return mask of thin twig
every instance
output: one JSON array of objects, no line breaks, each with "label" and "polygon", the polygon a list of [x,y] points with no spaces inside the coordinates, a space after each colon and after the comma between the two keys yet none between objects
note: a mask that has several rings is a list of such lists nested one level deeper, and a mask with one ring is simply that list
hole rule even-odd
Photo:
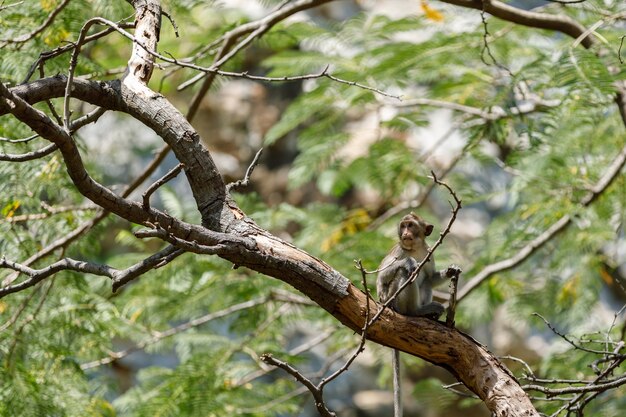
[{"label": "thin twig", "polygon": [[299,382],[310,391],[314,398],[317,410],[322,417],[336,417],[336,414],[328,409],[324,402],[321,389],[313,383],[295,368],[286,362],[278,360],[268,353],[261,356],[261,360],[270,365],[278,367],[294,377]]},{"label": "thin twig", "polygon": [[[308,351],[325,341],[335,333],[336,329],[326,331],[321,333],[317,336],[292,349],[287,352],[287,356],[296,356]],[[267,368],[267,367],[250,373],[238,380],[232,383],[232,387],[240,387],[258,378],[263,376],[276,369],[277,368]]]},{"label": "thin twig", "polygon": [[535,312],[531,314],[543,320],[547,327],[554,333],[560,337],[576,349],[591,353],[603,355],[609,355],[613,352],[602,351],[586,348],[577,344],[566,335],[560,332],[546,319],[542,315]]},{"label": "thin twig", "polygon": [[321,416],[333,417],[337,415],[333,411],[329,410],[324,401],[323,394],[324,387],[342,374],[347,371],[356,358],[363,352],[367,338],[367,331],[369,326],[370,308],[370,303],[371,297],[367,283],[367,276],[368,272],[364,269],[360,260],[355,260],[356,267],[360,270],[362,278],[362,282],[366,295],[366,315],[363,328],[361,330],[361,336],[359,344],[355,350],[342,366],[330,375],[321,379],[317,385],[315,384],[294,367],[283,361],[276,359],[269,354],[265,354],[261,356],[261,360],[266,363],[280,368],[291,375],[311,392],[314,398],[317,409]]},{"label": "thin twig", "polygon": [[[400,99],[399,95],[390,94],[379,89],[355,82],[342,79],[334,76],[328,73],[328,67],[324,68],[321,72],[294,76],[270,77],[252,75],[247,72],[232,72],[219,70],[215,66],[205,67],[162,55],[148,48],[131,34],[121,28],[118,24],[103,18],[96,17],[89,20],[83,27],[80,32],[79,39],[76,44],[71,62],[66,91],[66,97],[70,97],[70,86],[73,79],[73,75],[77,57],[80,47],[84,42],[84,35],[90,26],[94,24],[101,24],[109,26],[141,48],[151,55],[163,61],[183,67],[206,73],[212,73],[227,77],[248,79],[269,82],[279,82],[300,81],[325,77],[337,82],[348,85],[371,91],[390,98]],[[64,119],[68,120],[69,116],[69,104],[65,104]]]},{"label": "thin twig", "polygon": [[367,282],[367,275],[365,270],[362,266],[361,261],[357,259],[357,268],[361,271],[363,288],[366,294],[366,311],[364,324],[361,330],[361,339],[359,344],[353,353],[344,364],[344,365],[332,374],[322,379],[318,385],[321,391],[324,386],[332,381],[348,370],[351,365],[358,356],[364,351],[367,338],[367,332],[370,325],[370,321],[369,319],[371,314],[370,307],[371,296]]},{"label": "thin twig", "polygon": [[[38,68],[46,61],[72,50],[75,46],[71,43],[66,45],[58,47],[52,50],[41,53],[36,61],[32,64],[21,83],[24,84],[28,82]],[[84,41],[84,44],[94,41],[116,31],[112,28],[108,27],[102,31],[86,37]],[[135,25],[130,23],[125,23],[124,20],[119,21],[119,26],[123,28],[131,28]]]},{"label": "thin twig", "polygon": [[[614,372],[612,371],[622,364],[626,357],[620,357],[614,361],[611,365],[604,370],[600,375],[586,386],[592,386],[596,384],[607,376]],[[579,393],[568,402],[561,407],[552,414],[551,417],[557,417],[563,410],[570,409],[576,405],[585,396],[586,392]],[[586,405],[588,402],[583,403]],[[579,410],[583,410],[580,407]]]},{"label": "thin twig", "polygon": [[182,163],[179,164],[166,173],[164,176],[152,184],[142,195],[142,204],[144,209],[148,211],[150,210],[150,196],[159,188],[177,176],[182,170],[186,166]]},{"label": "thin twig", "polygon": [[175,246],[170,246],[123,270],[119,270],[108,265],[94,263],[65,258],[47,266],[41,269],[34,269],[19,263],[6,260],[4,257],[0,258],[0,268],[7,268],[26,275],[30,278],[16,284],[8,286],[0,287],[0,298],[12,293],[20,291],[35,285],[44,279],[65,270],[87,273],[112,278],[114,291],[120,286],[152,269],[159,268],[170,262],[176,257],[185,252]]},{"label": "thin twig", "polygon": [[0,153],[0,161],[15,162],[22,162],[29,161],[45,157],[53,153],[53,152],[59,148],[56,144],[52,143],[38,150],[33,151],[22,154],[10,154]]},{"label": "thin twig", "polygon": [[233,190],[241,187],[245,187],[249,185],[250,178],[254,169],[255,169],[259,162],[259,160],[263,150],[263,148],[260,148],[255,155],[252,161],[248,167],[245,174],[243,179],[237,181],[229,184],[226,186],[226,190],[229,194]]},{"label": "thin twig", "polygon": [[[300,11],[315,7],[332,0],[298,0],[284,7],[278,7],[271,13],[259,20],[241,25],[229,31],[214,41],[210,43],[201,51],[196,55],[196,59],[206,52],[221,43],[222,45],[212,66],[217,69],[235,55],[229,52],[237,40],[246,34],[255,33],[255,37],[259,37],[279,22]],[[198,74],[182,84],[178,87],[179,91],[192,85],[204,77],[211,78],[208,82],[204,82],[198,93],[193,100],[192,105],[197,103],[202,99],[212,82],[211,74]],[[233,48],[239,51],[241,50],[254,39],[249,36]],[[258,30],[263,27],[266,30]]]},{"label": "thin twig", "polygon": [[83,115],[79,118],[73,121],[70,126],[70,132],[74,132],[86,125],[96,121],[108,110],[102,107],[98,107],[92,111]]},{"label": "thin twig", "polygon": [[92,25],[99,23],[99,18],[95,18],[87,21],[80,30],[78,39],[74,44],[74,49],[71,56],[67,79],[66,87],[64,96],[63,117],[63,125],[68,133],[70,133],[70,99],[72,83],[73,83],[74,74],[78,61],[78,56],[82,46],[85,42],[85,38],[88,31]]},{"label": "thin twig", "polygon": [[179,38],[178,26],[177,25],[174,18],[167,12],[163,10],[160,12],[165,16],[167,17],[171,24],[173,29],[174,29],[175,37],[178,38]]},{"label": "thin twig", "polygon": [[39,134],[35,134],[28,137],[20,139],[10,139],[2,137],[0,137],[0,142],[17,143],[24,143],[29,142],[39,137]]}]

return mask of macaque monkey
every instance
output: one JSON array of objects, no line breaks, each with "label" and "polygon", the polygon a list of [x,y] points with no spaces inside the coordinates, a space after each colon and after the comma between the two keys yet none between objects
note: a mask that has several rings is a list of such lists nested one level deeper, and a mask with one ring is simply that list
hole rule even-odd
[{"label": "macaque monkey", "polygon": [[[377,279],[377,291],[379,299],[383,303],[390,299],[410,277],[419,264],[427,255],[429,248],[424,239],[433,232],[433,226],[412,212],[403,217],[398,226],[398,242],[381,262]],[[440,317],[444,310],[443,304],[432,301],[432,288],[458,273],[458,269],[453,266],[443,271],[436,271],[432,256],[423,266],[415,280],[401,291],[390,304],[390,308],[401,314],[409,316],[425,316],[436,320]],[[393,355],[394,417],[402,417],[401,399],[399,351],[394,348]]]}]

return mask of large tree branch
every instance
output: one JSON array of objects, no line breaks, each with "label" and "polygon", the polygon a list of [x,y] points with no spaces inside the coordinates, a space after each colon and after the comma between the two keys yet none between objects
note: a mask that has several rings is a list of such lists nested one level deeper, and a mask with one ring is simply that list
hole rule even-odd
[{"label": "large tree branch", "polygon": [[[551,30],[563,33],[575,39],[586,33],[586,28],[576,21],[566,16],[549,14],[523,10],[509,5],[497,0],[440,0],[442,2],[483,11],[497,18],[517,24],[540,29]],[[592,34],[581,40],[582,44],[587,48],[591,47],[594,43],[594,38]]]}]

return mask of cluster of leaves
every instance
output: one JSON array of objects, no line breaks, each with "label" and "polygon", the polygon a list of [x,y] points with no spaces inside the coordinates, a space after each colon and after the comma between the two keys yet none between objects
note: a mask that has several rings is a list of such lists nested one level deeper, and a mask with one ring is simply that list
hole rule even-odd
[{"label": "cluster of leaves", "polygon": [[[290,76],[321,71],[328,66],[330,74],[410,99],[426,97],[483,110],[504,109],[504,116],[490,121],[473,114],[450,112],[449,119],[464,143],[455,168],[446,179],[459,194],[469,213],[481,213],[489,224],[470,244],[460,241],[443,247],[436,255],[438,264],[460,263],[469,278],[488,264],[512,256],[566,213],[576,217],[575,224],[514,270],[494,276],[460,304],[457,322],[467,328],[493,319],[493,312],[504,307],[513,319],[531,323],[545,337],[543,323],[529,315],[536,310],[570,332],[593,332],[608,323],[588,320],[590,310],[598,307],[602,273],[613,266],[605,250],[626,218],[623,175],[594,205],[584,208],[578,203],[599,178],[624,143],[623,126],[612,100],[612,83],[624,78],[624,67],[613,57],[599,57],[558,36],[488,20],[488,36],[477,12],[470,30],[451,31],[456,13],[443,11],[444,23],[420,16],[396,19],[364,12],[340,23],[322,25],[310,20],[279,24],[253,45],[264,50],[261,66],[269,76]],[[112,296],[108,279],[65,273],[36,288],[0,300],[0,325],[9,324],[0,334],[0,415],[263,415],[295,412],[302,401],[288,394],[298,387],[275,372],[240,384],[259,367],[259,354],[270,352],[299,365],[305,358],[287,354],[304,328],[315,334],[334,330],[336,324],[319,308],[273,301],[233,313],[147,345],[152,365],[134,374],[140,359],[123,358],[115,368],[80,369],[82,365],[150,339],[175,326],[246,301],[289,290],[282,283],[237,269],[217,259],[185,255],[163,270],[153,272]],[[400,202],[418,197],[428,184],[431,169],[439,170],[415,143],[430,122],[431,106],[400,107],[398,100],[326,78],[305,81],[301,92],[265,136],[267,147],[281,141],[296,141],[299,152],[288,175],[291,188],[312,184],[326,198],[298,208],[287,203],[268,208],[261,195],[237,195],[241,208],[263,227],[278,233],[289,231],[295,244],[326,261],[360,285],[360,274],[352,267],[354,259],[363,259],[366,269],[374,269],[393,241],[393,220],[372,228],[375,217]],[[10,259],[21,260],[93,216],[93,212],[75,212],[22,222],[7,221],[17,215],[41,211],[40,200],[56,206],[84,203],[73,190],[58,156],[54,156],[22,164],[0,163],[0,253]],[[90,13],[116,21],[128,16],[124,2],[72,1],[51,27],[25,45],[6,47],[0,59],[0,80],[19,83],[39,54],[74,39]],[[244,21],[241,11],[219,9],[208,1],[169,2],[183,40],[176,39],[165,23],[160,48],[180,57],[202,52],[209,40]],[[131,226],[108,220],[60,255],[96,260],[123,268],[155,250],[154,242],[139,242],[130,234]],[[105,70],[125,65],[127,42],[116,35],[97,42],[81,60],[77,73],[105,77]],[[43,0],[0,11],[0,31],[13,37],[37,27],[53,5]],[[540,372],[565,379],[585,370],[591,359],[581,351],[573,361],[570,350],[555,345],[554,353],[542,360]],[[159,190],[160,201],[171,214],[196,220],[191,203],[167,187]],[[447,217],[446,193],[436,191],[419,213],[443,225]],[[350,331],[336,331],[326,344],[324,355],[356,342]],[[22,138],[31,134],[6,116],[0,125],[1,137]],[[24,153],[41,147],[40,140],[23,144],[0,143],[0,153]],[[357,206],[349,196],[360,192],[376,193],[378,201],[367,207]],[[46,62],[46,73],[67,72],[67,54]],[[623,406],[617,392],[597,409],[608,415]],[[375,130],[365,139],[354,133],[360,122],[373,116]],[[441,407],[451,404],[447,397],[429,395],[439,387],[428,381],[419,391],[423,398],[441,398]],[[181,70],[172,78],[165,67],[165,90],[190,74]],[[87,159],[91,170],[107,169],[97,163],[103,156],[91,149]],[[559,104],[539,106],[531,113],[518,115],[524,105],[539,101]],[[608,29],[602,34],[609,44],[618,40],[619,32]],[[197,64],[210,65],[212,54],[199,54]],[[579,20],[594,23],[595,15],[580,13]],[[243,55],[225,67],[241,69]],[[131,371],[131,380],[121,384],[119,376]],[[621,70],[609,74],[609,65]]]}]

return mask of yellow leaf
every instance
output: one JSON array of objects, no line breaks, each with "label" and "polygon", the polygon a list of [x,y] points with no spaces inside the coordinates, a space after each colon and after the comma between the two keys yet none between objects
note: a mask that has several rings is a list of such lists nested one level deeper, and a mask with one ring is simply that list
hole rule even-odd
[{"label": "yellow leaf", "polygon": [[613,285],[614,281],[614,280],[610,273],[604,268],[600,268],[600,276],[603,281],[608,285]]},{"label": "yellow leaf", "polygon": [[3,208],[2,209],[2,213],[8,220],[8,218],[12,218],[15,214],[17,210],[20,206],[22,204],[18,201],[13,201],[7,205]]},{"label": "yellow leaf", "polygon": [[580,275],[576,275],[571,278],[567,280],[562,287],[557,297],[557,301],[562,305],[566,304],[570,304],[576,301],[578,297],[578,288],[580,284]]},{"label": "yellow leaf", "polygon": [[5,312],[7,307],[6,303],[2,301],[0,301],[0,314]]},{"label": "yellow leaf", "polygon": [[131,316],[129,320],[132,323],[136,322],[136,321],[141,314],[142,314],[143,310],[144,309],[137,309]]},{"label": "yellow leaf", "polygon": [[440,22],[444,20],[444,18],[443,14],[436,10],[430,7],[430,6],[426,0],[421,0],[421,8],[426,18],[433,21]]},{"label": "yellow leaf", "polygon": [[56,154],[42,167],[40,172],[39,172],[38,176],[44,178],[49,179],[54,177],[54,174],[58,172],[62,166]]},{"label": "yellow leaf", "polygon": [[60,29],[49,30],[44,37],[44,43],[49,46],[55,46],[59,44],[68,40],[70,33],[66,30],[62,28],[58,28]]},{"label": "yellow leaf", "polygon": [[340,224],[333,231],[321,244],[321,251],[326,252],[339,243],[344,236],[348,236],[356,234],[358,231],[363,230],[371,223],[371,218],[365,209],[356,209],[349,212],[346,218],[342,220]]},{"label": "yellow leaf", "polygon": [[55,0],[40,0],[40,2],[41,6],[44,11],[49,12],[53,10],[57,5],[57,1]]}]

